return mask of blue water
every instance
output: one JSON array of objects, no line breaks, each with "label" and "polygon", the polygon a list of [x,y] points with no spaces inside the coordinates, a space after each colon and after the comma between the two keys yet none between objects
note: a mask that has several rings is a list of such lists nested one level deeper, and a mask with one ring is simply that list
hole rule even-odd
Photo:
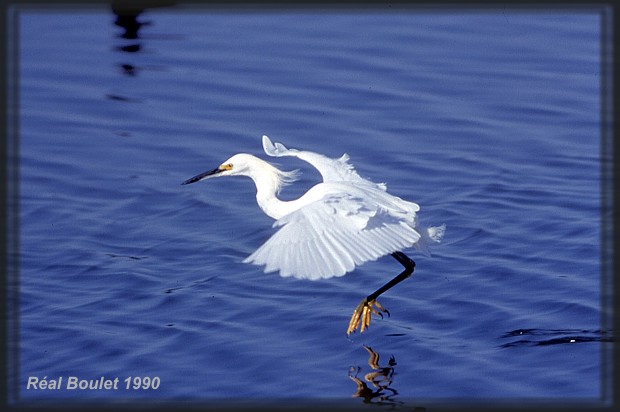
[{"label": "blue water", "polygon": [[[471,403],[599,403],[611,399],[607,376],[611,335],[606,318],[607,263],[602,235],[606,229],[602,166],[607,153],[601,133],[602,15],[598,10],[480,9],[441,12],[430,9],[245,11],[184,8],[147,9],[136,18],[142,25],[135,36],[116,24],[111,9],[27,9],[14,13],[18,43],[18,279],[10,398],[15,404],[88,402],[203,403],[323,402],[360,407],[365,402],[417,407]],[[413,277],[387,292],[380,300],[392,316],[373,320],[369,330],[346,337],[346,328],[355,305],[402,269],[390,256],[364,265],[345,277],[314,282],[284,278],[240,262],[273,234],[272,221],[257,208],[252,181],[239,178],[182,186],[181,181],[220,164],[237,151],[262,156],[261,134],[290,146],[338,157],[346,152],[362,177],[387,184],[389,192],[420,204],[422,224],[447,224],[445,240],[427,257],[412,250],[405,251],[418,263]],[[28,389],[28,378],[67,381],[71,376],[86,380],[120,378],[117,390]],[[302,180],[283,190],[282,197],[291,200],[313,185],[320,175],[295,159],[277,159],[282,169],[302,169]],[[125,377],[159,377],[158,389],[125,389]],[[374,369],[365,345],[381,357]],[[377,371],[377,387],[363,377]]]}]

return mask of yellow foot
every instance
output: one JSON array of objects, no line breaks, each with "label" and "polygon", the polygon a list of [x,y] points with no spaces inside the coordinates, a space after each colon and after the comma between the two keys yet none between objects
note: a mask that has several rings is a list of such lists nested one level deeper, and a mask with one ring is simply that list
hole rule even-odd
[{"label": "yellow foot", "polygon": [[366,328],[368,328],[371,320],[371,314],[379,315],[383,318],[382,312],[389,315],[389,311],[381,306],[376,300],[369,300],[365,297],[356,308],[351,318],[347,332],[347,336],[354,332],[360,326],[360,333],[363,333]]}]

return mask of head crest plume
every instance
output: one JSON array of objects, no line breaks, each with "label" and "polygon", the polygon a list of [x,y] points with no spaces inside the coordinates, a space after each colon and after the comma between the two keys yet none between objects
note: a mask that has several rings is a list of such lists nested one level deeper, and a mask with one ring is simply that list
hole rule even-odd
[{"label": "head crest plume", "polygon": [[276,179],[276,193],[279,193],[282,187],[286,186],[298,180],[300,174],[302,173],[297,169],[289,171],[283,171],[278,169],[274,167]]}]

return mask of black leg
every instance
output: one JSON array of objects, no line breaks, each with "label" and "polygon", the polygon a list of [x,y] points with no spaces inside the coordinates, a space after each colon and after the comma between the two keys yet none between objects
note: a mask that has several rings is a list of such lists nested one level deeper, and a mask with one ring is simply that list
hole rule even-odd
[{"label": "black leg", "polygon": [[[399,251],[392,253],[392,256],[406,268],[398,275],[371,294],[362,300],[355,310],[350,322],[347,334],[349,334],[356,330],[361,321],[361,333],[370,325],[371,312],[382,316],[381,312],[386,312],[389,316],[389,312],[385,309],[376,301],[377,297],[388,290],[412,275],[415,268],[415,262],[403,253]],[[372,306],[376,306],[376,309]]]},{"label": "black leg", "polygon": [[366,298],[369,301],[375,300],[379,296],[397,284],[411,276],[415,268],[415,262],[403,253],[401,251],[392,253],[393,257],[404,266],[405,270]]}]

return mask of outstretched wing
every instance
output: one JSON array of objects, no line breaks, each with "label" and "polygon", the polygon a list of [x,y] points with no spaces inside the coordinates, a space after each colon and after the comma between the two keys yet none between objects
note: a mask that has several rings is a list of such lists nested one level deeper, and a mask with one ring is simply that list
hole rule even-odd
[{"label": "outstretched wing", "polygon": [[[324,182],[346,181],[357,182],[369,182],[359,176],[351,164],[348,163],[349,157],[346,153],[338,159],[332,159],[320,154],[308,151],[302,151],[295,149],[289,149],[280,143],[272,143],[268,136],[263,135],[262,140],[264,150],[267,155],[274,157],[280,157],[287,156],[296,157],[307,162],[316,168],[322,176]],[[381,184],[377,184],[378,187],[385,191],[385,185]]]},{"label": "outstretched wing", "polygon": [[362,198],[346,193],[339,193],[326,196],[287,215],[275,222],[274,226],[280,226],[279,230],[243,262],[265,266],[265,272],[280,271],[280,275],[286,277],[290,276],[314,280],[344,275],[363,263],[416,244],[422,236],[415,228],[415,212],[417,204],[406,202],[399,199],[405,206],[410,205],[412,209],[399,211],[375,206]]}]

